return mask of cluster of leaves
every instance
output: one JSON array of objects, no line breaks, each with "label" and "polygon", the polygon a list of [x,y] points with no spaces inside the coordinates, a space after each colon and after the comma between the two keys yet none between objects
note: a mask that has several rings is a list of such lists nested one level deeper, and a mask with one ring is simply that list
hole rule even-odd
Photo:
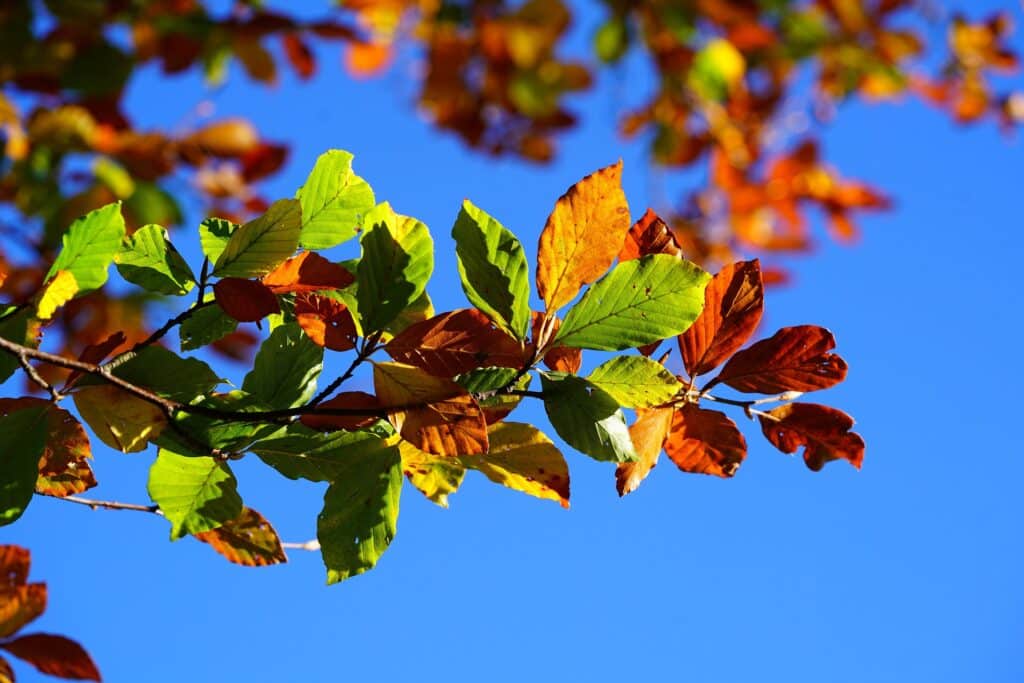
[{"label": "cluster of leaves", "polygon": [[[47,587],[45,583],[28,583],[30,556],[29,550],[15,545],[0,545],[0,649],[32,665],[42,673],[66,679],[101,681],[100,673],[88,653],[76,642],[65,637],[46,633],[17,634],[26,626],[45,612],[47,604]],[[0,656],[0,683],[15,683],[15,674],[9,662]]]},{"label": "cluster of leaves", "polygon": [[[619,494],[631,492],[646,477],[663,449],[683,471],[731,477],[746,455],[745,440],[729,417],[701,405],[731,405],[758,419],[766,439],[787,454],[801,449],[811,470],[840,458],[860,467],[864,446],[847,415],[822,405],[791,402],[803,392],[827,388],[845,379],[846,368],[827,329],[811,326],[791,327],[741,350],[761,318],[764,285],[755,260],[730,264],[713,277],[688,260],[665,223],[650,211],[634,224],[621,185],[621,161],[582,179],[558,199],[540,236],[534,284],[544,310],[532,311],[527,253],[515,235],[467,200],[452,226],[460,282],[471,307],[435,314],[426,288],[433,269],[433,243],[426,225],[377,201],[369,184],[352,171],[352,155],[336,149],[321,156],[295,198],[276,201],[260,216],[242,225],[216,217],[198,227],[204,261],[197,275],[156,224],[128,232],[118,203],[91,212],[72,224],[39,292],[0,313],[0,379],[19,369],[50,397],[5,399],[0,418],[0,524],[16,521],[36,494],[160,513],[171,525],[171,540],[192,535],[241,565],[264,565],[285,561],[284,546],[266,519],[243,503],[230,462],[251,453],[288,478],[328,483],[316,531],[330,583],[372,568],[395,535],[403,473],[413,487],[441,506],[473,469],[496,483],[569,506],[569,467],[553,441],[534,425],[505,420],[525,398],[541,400],[553,429],[569,446],[597,460],[616,464]],[[130,342],[123,331],[109,331],[74,358],[39,349],[41,332],[61,307],[104,286],[112,264],[124,280],[157,297],[187,297],[187,307],[148,337]],[[158,448],[147,482],[153,505],[133,505],[77,499],[97,483],[90,466],[90,439],[79,418],[102,443],[125,453]],[[218,390],[225,382],[201,359],[180,354],[160,345],[171,330],[178,329],[181,353],[201,348],[253,322],[270,329],[239,389]],[[665,340],[677,340],[687,376],[676,375],[666,366],[671,354],[650,358]],[[373,394],[344,386],[365,366],[371,367]],[[621,352],[614,355],[583,376],[583,351]],[[315,252],[347,243],[359,249],[339,263]],[[710,393],[721,385],[769,397],[745,400]],[[324,367],[338,360],[347,368],[318,390]],[[63,372],[61,388],[43,377],[36,366],[51,366]],[[78,418],[56,404],[71,396]],[[698,379],[721,365],[719,373],[699,388]]]}]

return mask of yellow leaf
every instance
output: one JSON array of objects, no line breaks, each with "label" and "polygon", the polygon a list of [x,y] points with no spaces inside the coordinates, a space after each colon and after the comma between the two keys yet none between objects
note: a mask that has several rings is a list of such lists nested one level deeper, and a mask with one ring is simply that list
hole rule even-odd
[{"label": "yellow leaf", "polygon": [[73,273],[67,270],[59,270],[47,284],[39,297],[36,316],[42,320],[49,320],[58,309],[75,296],[80,289]]},{"label": "yellow leaf", "polygon": [[90,427],[96,436],[107,445],[123,452],[138,452],[145,449],[149,440],[156,438],[166,426],[166,418],[157,406],[135,397],[112,385],[100,385],[82,388],[74,393],[74,401],[80,415]]},{"label": "yellow leaf", "polygon": [[608,270],[621,248],[631,224],[628,205],[621,184],[622,160],[615,164],[602,169],[584,178],[569,189],[557,202],[540,237],[538,255],[537,288],[549,311],[554,311],[571,301],[585,284],[593,283]]},{"label": "yellow leaf", "polygon": [[403,472],[411,484],[431,501],[444,508],[448,508],[448,495],[457,491],[464,477],[465,468],[458,460],[429,454],[417,448],[407,441],[399,441],[398,446],[400,452]]},{"label": "yellow leaf", "polygon": [[564,507],[569,507],[569,469],[561,453],[544,434],[529,424],[503,422],[491,426],[489,433],[490,450],[486,455],[475,457],[463,457],[459,460],[467,467],[478,470],[492,481],[512,489],[540,498],[559,502]]},{"label": "yellow leaf", "polygon": [[473,455],[487,452],[488,440],[484,416],[477,402],[461,387],[450,380],[429,375],[422,370],[411,365],[384,362],[375,364],[373,373],[376,395],[382,406],[389,409],[389,420],[405,439],[428,453],[444,456]]}]

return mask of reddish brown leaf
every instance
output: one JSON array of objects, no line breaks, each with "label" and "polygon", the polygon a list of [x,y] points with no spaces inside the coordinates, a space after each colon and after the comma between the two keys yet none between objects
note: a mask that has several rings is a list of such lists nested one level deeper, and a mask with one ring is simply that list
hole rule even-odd
[{"label": "reddish brown leaf", "polygon": [[30,565],[30,552],[25,548],[15,545],[0,545],[0,588],[20,586],[26,584]]},{"label": "reddish brown leaf", "polygon": [[78,643],[62,636],[40,633],[28,635],[0,644],[0,648],[31,664],[42,673],[67,679],[101,681],[100,673],[89,655]]},{"label": "reddish brown leaf", "polygon": [[0,639],[10,636],[35,619],[45,611],[47,603],[47,589],[43,582],[4,588],[0,588]]},{"label": "reddish brown leaf", "polygon": [[645,255],[664,253],[682,258],[683,251],[669,227],[650,207],[641,218],[630,228],[618,257],[620,262],[635,259]]},{"label": "reddish brown leaf", "polygon": [[304,80],[311,78],[314,74],[316,69],[316,63],[311,49],[301,38],[293,33],[285,33],[282,38],[285,56],[299,77]]},{"label": "reddish brown leaf", "polygon": [[250,508],[244,508],[240,516],[212,530],[195,534],[197,539],[211,545],[213,549],[231,562],[245,566],[266,566],[287,562],[287,557],[282,546],[280,539],[270,523],[258,512]]},{"label": "reddish brown leaf", "polygon": [[451,456],[484,454],[488,449],[487,427],[481,408],[465,390],[450,380],[429,375],[417,367],[399,363],[374,363],[374,383],[378,399],[389,411],[389,419],[404,439],[426,452],[436,455]]},{"label": "reddish brown leaf", "polygon": [[327,289],[341,289],[353,283],[356,279],[346,269],[313,252],[306,251],[288,259],[262,279],[262,283],[276,295],[291,292],[310,292]]},{"label": "reddish brown leaf", "polygon": [[734,355],[711,384],[723,382],[736,389],[745,392],[776,393],[790,391],[810,391],[830,387],[842,381],[846,376],[847,364],[840,356],[828,352],[835,347],[834,337],[829,330],[816,326],[804,325],[783,328],[770,338],[758,342]]},{"label": "reddish brown leaf", "polygon": [[354,348],[358,335],[351,313],[342,301],[325,296],[308,293],[300,293],[296,298],[294,311],[298,323],[310,338],[316,344],[335,351],[344,351]]},{"label": "reddish brown leaf", "polygon": [[618,464],[616,471],[616,488],[620,496],[633,492],[656,466],[664,442],[672,425],[674,410],[670,408],[659,408],[650,410],[638,410],[636,422],[629,429],[632,442],[639,457],[637,461]]},{"label": "reddish brown leaf", "polygon": [[183,140],[183,144],[196,147],[202,153],[223,157],[233,158],[238,157],[255,148],[259,143],[259,137],[258,133],[251,123],[243,119],[227,119],[212,123],[197,131]]},{"label": "reddish brown leaf", "polygon": [[824,405],[804,403],[788,403],[767,412],[767,416],[758,416],[765,437],[783,453],[791,454],[804,447],[803,457],[808,467],[817,472],[828,462],[839,459],[845,459],[860,470],[866,445],[859,434],[850,431],[855,421],[844,412]]},{"label": "reddish brown leaf", "polygon": [[664,443],[665,452],[682,471],[707,474],[727,478],[733,476],[745,458],[747,448],[745,439],[732,420],[721,412],[701,409],[694,405],[688,404],[676,411],[668,437]]},{"label": "reddish brown leaf", "polygon": [[[264,178],[276,172],[284,163],[287,158],[288,150],[287,146],[267,143],[264,142],[242,156],[240,160],[242,177],[247,182],[253,182]],[[266,212],[266,208],[259,210],[250,209],[254,214]]]},{"label": "reddish brown leaf", "polygon": [[40,398],[25,397],[16,399],[0,398],[0,416],[31,407],[39,407],[45,411],[46,428],[47,434],[43,453],[39,462],[39,477],[36,484],[36,491],[50,495],[61,497],[80,493],[97,485],[96,481],[88,461],[91,456],[91,449],[87,433],[75,417],[68,411],[57,407],[49,401]]},{"label": "reddish brown leaf", "polygon": [[763,310],[763,287],[759,264],[756,259],[752,261],[732,263],[726,266],[713,277],[705,289],[705,305],[697,320],[678,339],[686,370],[693,377],[709,372],[735,353],[747,340],[759,324]]},{"label": "reddish brown leaf", "polygon": [[385,349],[396,361],[416,366],[436,376],[451,377],[481,367],[520,367],[523,361],[523,350],[518,342],[493,325],[487,317],[476,309],[464,309],[442,314],[410,326],[388,343]]},{"label": "reddish brown leaf", "polygon": [[[369,413],[365,415],[323,415],[309,414],[301,416],[300,421],[306,426],[319,431],[358,430],[372,425],[380,418],[376,415]],[[339,393],[331,399],[319,404],[318,409],[362,409],[373,410],[378,409],[382,406],[375,396],[359,391]]]},{"label": "reddish brown leaf", "polygon": [[7,662],[4,658],[0,657],[0,683],[15,683],[15,678],[13,670],[9,662]]},{"label": "reddish brown leaf", "polygon": [[268,315],[275,313],[280,310],[277,299],[273,292],[259,281],[230,277],[219,280],[214,286],[215,297],[218,304],[227,315],[241,322],[253,322],[261,320]]},{"label": "reddish brown leaf", "polygon": [[630,227],[629,210],[621,185],[622,161],[583,178],[558,199],[540,236],[536,280],[538,293],[545,302],[548,311],[555,311],[574,299],[584,285],[594,282],[606,272],[613,262]]}]

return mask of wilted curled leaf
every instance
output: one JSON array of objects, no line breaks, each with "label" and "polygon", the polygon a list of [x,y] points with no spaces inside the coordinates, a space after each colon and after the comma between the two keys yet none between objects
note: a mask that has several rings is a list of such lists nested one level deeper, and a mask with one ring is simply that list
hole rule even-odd
[{"label": "wilted curled leaf", "polygon": [[759,263],[756,259],[752,261],[732,263],[724,267],[711,280],[704,291],[705,303],[701,315],[678,339],[686,370],[693,377],[709,372],[735,353],[747,340],[759,324],[763,310],[763,287]]},{"label": "wilted curled leaf", "polygon": [[817,326],[803,325],[783,328],[770,338],[758,342],[734,355],[709,386],[722,382],[740,391],[766,394],[790,391],[811,391],[830,387],[842,381],[846,376],[847,364],[840,356],[828,352],[836,346],[831,331]]},{"label": "wilted curled leaf", "polygon": [[0,648],[31,664],[40,672],[61,678],[69,679],[101,681],[100,673],[88,653],[78,643],[62,636],[39,633],[19,637],[0,644]]},{"label": "wilted curled leaf", "polygon": [[211,530],[195,534],[195,538],[210,545],[217,552],[233,563],[248,566],[267,566],[287,562],[287,558],[278,535],[269,522],[258,511],[245,507],[239,517],[226,522],[221,526]]},{"label": "wilted curled leaf", "polygon": [[828,462],[839,459],[845,459],[859,469],[863,460],[865,445],[863,438],[859,434],[850,431],[855,421],[844,412],[824,405],[804,403],[790,403],[778,407],[759,417],[763,433],[768,440],[784,453],[791,454],[796,452],[801,446],[805,447],[803,455],[806,464],[812,471],[818,471]]},{"label": "wilted curled leaf", "polygon": [[271,290],[259,281],[240,278],[229,277],[219,280],[213,287],[217,303],[228,316],[240,322],[256,322],[280,310],[277,298]]},{"label": "wilted curled leaf", "polygon": [[95,435],[107,445],[123,452],[137,452],[145,450],[148,441],[157,438],[166,425],[166,418],[159,408],[152,404],[135,397],[112,385],[99,385],[80,388],[73,395],[76,408],[82,418],[90,427]]},{"label": "wilted curled leaf", "polygon": [[683,251],[668,225],[650,208],[645,213],[629,230],[618,256],[620,262],[634,259],[651,254],[662,253],[683,258]]},{"label": "wilted curled leaf", "polygon": [[721,412],[701,409],[694,405],[688,404],[676,411],[668,437],[663,444],[666,453],[680,469],[686,472],[709,474],[727,478],[733,476],[746,456],[747,447],[745,439],[732,420]]},{"label": "wilted curled leaf", "polygon": [[428,320],[411,325],[389,342],[385,348],[394,360],[421,368],[430,374],[442,377],[452,377],[483,366],[509,367],[518,368],[523,364],[523,350],[519,343],[502,330],[494,326],[488,318],[476,309],[463,309],[438,315]]},{"label": "wilted curled leaf", "polygon": [[602,169],[582,179],[558,199],[541,235],[538,248],[537,289],[549,312],[555,311],[571,301],[584,285],[594,282],[609,269],[630,226],[629,208],[621,184],[622,160],[615,164]]},{"label": "wilted curled leaf", "polygon": [[627,462],[619,464],[616,469],[616,488],[620,496],[633,492],[657,464],[662,447],[672,424],[674,408],[658,408],[649,410],[637,410],[637,421],[628,429],[638,457],[635,462]]}]

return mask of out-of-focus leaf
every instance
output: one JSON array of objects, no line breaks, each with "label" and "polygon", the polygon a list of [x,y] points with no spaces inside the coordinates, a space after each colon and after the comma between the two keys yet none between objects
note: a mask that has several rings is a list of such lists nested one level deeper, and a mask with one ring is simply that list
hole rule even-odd
[{"label": "out-of-focus leaf", "polygon": [[31,664],[42,673],[66,679],[101,681],[100,673],[88,653],[76,642],[62,636],[40,633],[22,636],[0,644],[0,648]]},{"label": "out-of-focus leaf", "polygon": [[171,523],[171,540],[176,540],[186,535],[212,530],[239,516],[243,508],[242,501],[237,492],[237,481],[226,463],[220,462],[211,457],[193,457],[180,455],[162,448],[150,469],[147,487],[150,496]]},{"label": "out-of-focus leaf", "polygon": [[670,429],[674,412],[673,408],[657,408],[652,410],[640,410],[636,421],[629,429],[630,435],[638,456],[637,461],[618,464],[616,471],[616,489],[621,497],[636,490],[640,484],[657,464],[662,447]]},{"label": "out-of-focus leaf", "polygon": [[266,213],[232,232],[214,266],[213,275],[220,277],[260,277],[270,272],[297,250],[302,217],[298,200],[279,200],[270,206]]},{"label": "out-of-focus leaf", "polygon": [[706,286],[704,307],[699,317],[678,339],[685,367],[691,378],[703,374],[715,368],[739,349],[753,333],[760,321],[763,310],[763,284],[758,260],[730,264],[721,269]]},{"label": "out-of-focus leaf", "polygon": [[27,582],[31,560],[30,552],[25,548],[15,545],[0,545],[0,588],[8,588],[23,585]]},{"label": "out-of-focus leaf", "polygon": [[475,309],[463,309],[442,314],[423,322],[413,324],[387,344],[385,349],[396,361],[416,366],[435,376],[450,377],[484,366],[495,366],[520,367],[523,362],[523,350],[519,343],[502,330],[494,327],[488,318]]},{"label": "out-of-focus leaf", "polygon": [[538,242],[537,291],[546,304],[548,311],[555,311],[574,299],[583,285],[594,282],[610,267],[630,226],[629,210],[621,185],[622,161],[602,169],[576,183],[557,201]]},{"label": "out-of-focus leaf", "polygon": [[245,566],[266,566],[287,562],[287,557],[282,546],[281,541],[271,524],[258,511],[245,507],[239,516],[212,530],[194,534],[197,539],[208,544],[217,552],[233,563]]},{"label": "out-of-focus leaf", "polygon": [[817,472],[828,462],[839,459],[846,460],[859,470],[862,464],[865,447],[863,438],[851,430],[855,421],[844,412],[824,405],[804,403],[788,403],[767,412],[767,416],[758,416],[765,437],[783,453],[791,454],[804,447],[803,457],[809,469]]},{"label": "out-of-focus leaf", "polygon": [[541,373],[545,410],[554,429],[569,445],[598,460],[621,462],[637,460],[637,454],[632,444],[624,416],[617,401],[604,391],[584,379],[575,376],[552,372]]},{"label": "out-of-focus leaf", "polygon": [[374,192],[367,182],[352,172],[353,155],[343,150],[330,150],[319,157],[312,171],[297,195],[302,207],[303,220],[300,241],[303,247],[311,249],[323,249],[333,247],[353,237],[361,224],[363,216],[375,206]]},{"label": "out-of-focus leaf", "polygon": [[490,427],[488,432],[490,448],[487,454],[479,456],[464,456],[459,459],[464,466],[480,471],[490,480],[507,487],[533,496],[558,502],[564,507],[569,507],[569,469],[561,453],[544,434],[529,424],[502,422]]},{"label": "out-of-focus leaf", "polygon": [[730,41],[723,39],[716,39],[709,42],[695,57],[687,79],[688,85],[703,98],[714,101],[724,100],[743,78],[746,68],[744,57]]},{"label": "out-of-focus leaf", "polygon": [[740,391],[765,394],[793,391],[805,392],[831,387],[845,379],[848,364],[839,356],[828,352],[835,347],[835,339],[829,330],[818,326],[803,325],[782,328],[771,337],[760,341],[734,355],[725,365],[711,384],[723,382]]},{"label": "out-of-focus leaf", "polygon": [[588,290],[581,299],[568,313],[557,333],[556,341],[567,346],[605,350],[620,350],[644,345],[679,334],[688,328],[699,314],[703,305],[703,291],[710,276],[692,263],[664,254],[655,254],[621,263]]},{"label": "out-of-focus leaf", "polygon": [[459,272],[463,289],[471,303],[486,314],[498,325],[520,340],[525,338],[530,319],[528,265],[522,245],[514,234],[485,212],[465,199],[452,230],[452,236],[456,243]]},{"label": "out-of-focus leaf", "polygon": [[147,290],[167,295],[183,295],[189,292],[195,283],[195,278],[187,263],[167,238],[167,231],[160,225],[146,225],[127,237],[115,259],[119,273],[127,280]]},{"label": "out-of-focus leaf", "polygon": [[47,591],[45,583],[34,583],[0,588],[0,638],[5,638],[15,633],[38,617],[45,611],[47,603]]},{"label": "out-of-focus leaf", "polygon": [[721,412],[701,409],[692,404],[687,404],[675,412],[668,437],[664,443],[665,452],[680,469],[686,472],[709,474],[727,478],[733,476],[746,456],[746,441],[730,418]]},{"label": "out-of-focus leaf", "polygon": [[597,367],[587,378],[592,383],[602,389],[615,399],[620,406],[631,408],[648,408],[668,402],[683,386],[671,372],[662,365],[643,356],[618,356]]},{"label": "out-of-focus leaf", "polygon": [[271,408],[285,408],[299,406],[309,401],[315,393],[317,381],[323,366],[323,349],[312,342],[299,326],[293,323],[278,326],[262,345],[256,356],[252,370],[245,377],[242,388],[255,398]]}]

